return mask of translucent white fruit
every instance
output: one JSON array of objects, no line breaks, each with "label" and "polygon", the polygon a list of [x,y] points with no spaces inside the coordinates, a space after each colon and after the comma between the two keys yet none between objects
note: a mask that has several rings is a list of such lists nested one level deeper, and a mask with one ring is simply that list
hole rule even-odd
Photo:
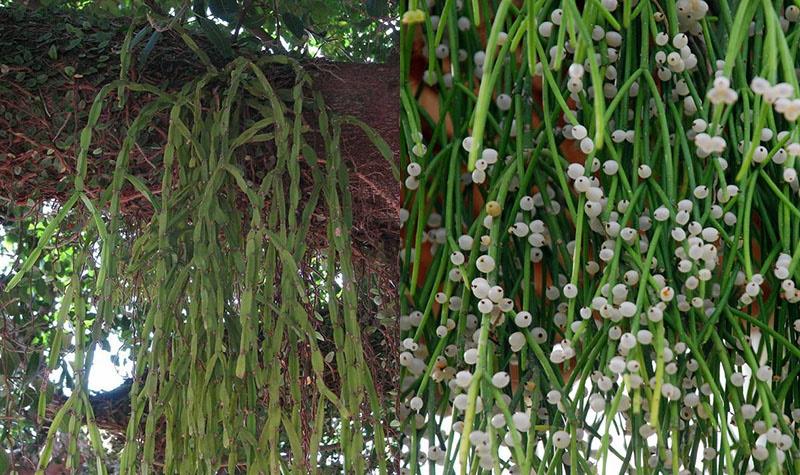
[{"label": "translucent white fruit", "polygon": [[621,356],[616,356],[611,359],[609,363],[608,367],[611,372],[615,374],[621,374],[625,369],[625,361]]},{"label": "translucent white fruit", "polygon": [[512,422],[515,428],[521,432],[526,432],[530,429],[531,425],[531,418],[529,414],[521,412],[517,412],[512,415]]},{"label": "translucent white fruit", "polygon": [[567,176],[575,181],[579,177],[585,175],[585,170],[582,164],[572,163],[567,168]]},{"label": "translucent white fruit", "polygon": [[663,206],[662,206],[658,208],[653,212],[653,215],[656,220],[657,221],[661,222],[665,221],[670,218],[670,214],[669,209]]},{"label": "translucent white fruit", "polygon": [[469,387],[472,379],[472,374],[468,371],[459,371],[455,377],[456,384],[460,387],[465,388]]},{"label": "translucent white fruit", "polygon": [[779,429],[775,427],[771,427],[773,428],[768,429],[766,433],[766,437],[767,441],[773,444],[777,444],[780,440],[782,435]]},{"label": "translucent white fruit", "polygon": [[512,99],[510,95],[504,93],[500,93],[495,100],[497,107],[502,111],[506,111],[510,109],[512,104]]},{"label": "translucent white fruit", "polygon": [[574,284],[568,283],[563,288],[563,293],[565,297],[569,299],[573,299],[577,296],[578,290],[576,286]]},{"label": "translucent white fruit", "polygon": [[472,249],[473,243],[474,241],[472,237],[468,235],[461,235],[458,239],[458,244],[460,249],[464,251],[468,251]]},{"label": "translucent white fruit", "polygon": [[510,382],[510,377],[508,373],[502,371],[495,373],[492,377],[492,383],[496,388],[501,389],[507,386]]},{"label": "translucent white fruit", "polygon": [[585,154],[590,154],[594,149],[594,143],[592,139],[587,137],[584,137],[580,142],[580,147],[581,151]]},{"label": "translucent white fruit", "polygon": [[523,333],[519,332],[514,332],[508,337],[509,344],[513,349],[517,348],[517,351],[522,348],[525,344],[525,337]]},{"label": "translucent white fruit", "polygon": [[587,129],[583,125],[577,124],[572,127],[572,134],[573,138],[577,140],[581,140],[587,137]]},{"label": "translucent white fruit", "polygon": [[621,335],[619,343],[620,347],[624,349],[629,350],[635,347],[637,343],[636,337],[630,332],[627,332]]},{"label": "translucent white fruit", "polygon": [[759,145],[755,150],[753,156],[753,161],[757,163],[761,163],[765,161],[768,157],[768,151],[766,147]]},{"label": "translucent white fruit", "polygon": [[503,415],[504,414],[496,414],[492,417],[491,421],[491,425],[496,429],[501,429],[505,424],[505,419]]},{"label": "translucent white fruit", "polygon": [[600,413],[604,411],[606,405],[605,401],[602,397],[598,395],[599,396],[591,398],[589,402],[591,409],[595,412]]},{"label": "translucent white fruit", "polygon": [[604,196],[603,189],[597,186],[591,186],[585,193],[587,200],[595,202],[600,202]]},{"label": "translucent white fruit", "polygon": [[484,273],[488,273],[492,272],[495,268],[495,261],[491,256],[487,255],[481,255],[476,261],[476,267],[480,272]]},{"label": "translucent white fruit", "polygon": [[582,193],[587,191],[591,186],[591,182],[588,177],[584,176],[580,176],[575,179],[573,186],[575,190]]},{"label": "translucent white fruit", "polygon": [[414,340],[413,338],[405,338],[402,343],[404,348],[411,351],[415,351],[418,349],[418,345]]},{"label": "translucent white fruit", "polygon": [[658,306],[653,306],[648,309],[647,314],[648,319],[652,322],[657,323],[663,319],[663,312]]},{"label": "translucent white fruit", "polygon": [[553,445],[558,449],[566,449],[570,444],[571,437],[569,433],[562,430],[560,430],[555,432],[552,436]]},{"label": "translucent white fruit", "polygon": [[707,125],[708,125],[706,121],[702,119],[695,119],[692,124],[692,130],[698,133],[702,133],[703,132],[707,129]]},{"label": "translucent white fruit", "polygon": [[599,202],[595,201],[587,201],[584,205],[584,210],[587,216],[594,218],[600,215],[602,212],[603,207]]},{"label": "translucent white fruit", "polygon": [[481,158],[486,161],[489,165],[495,164],[498,159],[498,151],[492,148],[485,148],[481,154]]},{"label": "translucent white fruit", "polygon": [[750,283],[746,284],[745,291],[746,295],[750,296],[751,297],[756,297],[759,293],[760,289],[758,285],[754,282],[748,282]]},{"label": "translucent white fruit", "polygon": [[474,365],[477,363],[478,357],[479,356],[477,348],[473,348],[466,350],[464,353],[464,361],[469,365]]},{"label": "translucent white fruit", "polygon": [[759,461],[765,461],[769,456],[769,452],[767,448],[762,446],[755,446],[752,451],[753,458]]},{"label": "translucent white fruit", "polygon": [[539,25],[539,29],[538,30],[540,35],[545,38],[549,38],[552,34],[554,27],[553,23],[549,22],[543,22]]},{"label": "translucent white fruit", "polygon": [[547,393],[547,399],[550,404],[556,404],[561,401],[562,397],[560,392],[556,390],[552,390]]},{"label": "translucent white fruit", "polygon": [[529,232],[529,228],[527,224],[522,222],[516,222],[509,228],[509,232],[517,237],[521,238],[527,236]]},{"label": "translucent white fruit", "polygon": [[[461,411],[465,411],[468,406],[468,398],[467,394],[459,394],[454,398],[453,404],[455,408]],[[455,431],[455,426],[454,429]]]},{"label": "translucent white fruit", "polygon": [[521,328],[527,328],[532,322],[532,316],[529,312],[525,311],[520,311],[522,312],[517,313],[514,319],[516,325]]},{"label": "translucent white fruit", "polygon": [[607,175],[612,176],[617,173],[619,169],[619,163],[613,160],[608,160],[603,163],[603,172]]},{"label": "translucent white fruit", "polygon": [[534,201],[532,197],[530,196],[523,196],[520,200],[520,208],[525,211],[530,211],[534,209]]},{"label": "translucent white fruit", "polygon": [[491,287],[487,280],[479,277],[474,279],[471,283],[471,289],[475,297],[479,299],[483,299],[487,298]]},{"label": "translucent white fruit", "polygon": [[771,367],[767,365],[761,365],[756,372],[756,378],[763,382],[771,381],[773,375],[773,371]]},{"label": "translucent white fruit", "polygon": [[491,313],[494,307],[494,303],[489,299],[488,298],[484,298],[479,301],[477,307],[478,305],[478,310],[483,314],[487,314]]},{"label": "translucent white fruit", "polygon": [[551,21],[556,25],[561,25],[561,22],[563,18],[563,10],[559,8],[555,9],[554,9],[550,16]]},{"label": "translucent white fruit", "polygon": [[504,295],[504,289],[500,286],[492,286],[489,291],[488,296],[490,300],[495,303],[499,303],[503,299]]},{"label": "translucent white fruit", "polygon": [[584,66],[578,63],[574,63],[569,66],[568,71],[568,75],[573,78],[580,78],[584,75],[585,71]]},{"label": "translucent white fruit", "polygon": [[634,316],[636,312],[636,304],[632,302],[624,301],[619,306],[619,311],[622,316],[629,318]]},{"label": "translucent white fruit", "polygon": [[783,180],[787,183],[793,183],[798,180],[797,179],[797,173],[796,169],[792,168],[784,168],[783,173]]}]

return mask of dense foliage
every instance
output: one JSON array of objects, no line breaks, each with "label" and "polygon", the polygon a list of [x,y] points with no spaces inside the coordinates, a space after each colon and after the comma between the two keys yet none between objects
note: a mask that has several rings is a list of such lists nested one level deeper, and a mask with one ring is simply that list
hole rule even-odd
[{"label": "dense foliage", "polygon": [[[353,61],[387,61],[399,36],[396,17],[396,6],[394,0],[349,0],[345,1],[313,0],[282,2],[247,0],[42,0],[26,1],[0,0],[0,6],[25,6],[29,9],[81,10],[96,15],[129,18],[145,13],[149,15],[152,25],[181,24],[198,30],[207,36],[217,50],[224,55],[232,55],[231,48],[242,47],[265,49],[274,53],[286,53],[311,56],[324,56],[332,60]],[[164,37],[157,29],[141,29],[142,42],[152,48]]]}]

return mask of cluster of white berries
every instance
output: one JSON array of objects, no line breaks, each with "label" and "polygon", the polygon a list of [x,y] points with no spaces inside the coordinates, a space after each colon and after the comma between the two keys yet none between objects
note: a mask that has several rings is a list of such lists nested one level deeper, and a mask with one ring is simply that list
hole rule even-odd
[{"label": "cluster of white berries", "polygon": [[[660,66],[657,73],[659,78],[664,81],[669,81],[675,73],[679,75],[685,71],[692,71],[697,67],[698,59],[689,46],[689,37],[683,33],[678,33],[672,39],[672,46],[677,50],[669,52],[663,49],[656,52],[655,57],[656,64]],[[656,35],[655,40],[656,45],[663,47],[669,43],[669,37],[665,32],[661,32]],[[681,96],[687,96],[689,91],[685,81],[676,83],[683,85],[679,88],[675,88],[679,92]]]},{"label": "cluster of white berries", "polygon": [[708,12],[709,6],[707,2],[703,0],[677,0],[675,7],[677,11],[680,30],[695,35],[699,35],[703,32],[701,23]]},{"label": "cluster of white berries", "polygon": [[[790,270],[792,258],[789,254],[781,253],[777,258],[773,272],[774,276],[781,281],[781,290],[785,299],[790,303],[796,303],[800,302],[800,289],[797,289]],[[799,328],[800,328],[797,324],[794,325]],[[800,329],[796,329],[800,333]]]},{"label": "cluster of white berries", "polygon": [[707,133],[708,123],[702,119],[695,119],[692,124],[691,132],[694,138],[694,142],[697,147],[696,153],[699,158],[704,158],[712,154],[721,154],[725,151],[727,144],[725,138],[719,135],[712,136]]},{"label": "cluster of white berries", "polygon": [[791,84],[784,82],[771,85],[766,79],[759,77],[754,77],[751,82],[751,89],[757,96],[761,96],[765,102],[772,105],[776,112],[783,114],[787,121],[793,122],[797,120],[800,115],[800,99],[793,98],[795,91]]},{"label": "cluster of white berries", "polygon": [[[800,98],[789,83],[772,84],[756,76],[749,85],[757,100],[771,105],[772,118],[742,136],[734,119],[757,123],[751,95],[720,59],[708,69],[704,24],[710,6],[703,0],[677,0],[678,28],[668,24],[667,12],[654,12],[655,36],[648,73],[657,77],[658,98],[643,76],[631,80],[628,61],[619,61],[629,40],[604,21],[587,29],[594,57],[584,42],[574,43],[575,32],[564,31],[571,14],[556,7],[538,17],[537,33],[547,46],[532,68],[535,94],[506,77],[496,83],[488,108],[490,114],[473,170],[459,169],[459,188],[472,208],[456,206],[455,229],[447,228],[440,203],[423,201],[414,205],[425,221],[422,250],[434,258],[431,271],[443,277],[417,281],[416,306],[399,318],[402,340],[399,357],[404,377],[398,417],[423,440],[432,417],[437,425],[443,413],[453,430],[443,429],[425,450],[417,450],[419,464],[427,460],[444,466],[457,450],[446,442],[465,443],[483,470],[493,470],[499,463],[510,474],[521,474],[513,449],[516,441],[534,439],[537,456],[547,447],[564,450],[562,462],[569,463],[573,446],[591,467],[601,459],[578,422],[569,419],[579,408],[601,418],[612,418],[626,442],[639,436],[645,448],[645,464],[679,473],[694,474],[695,466],[683,461],[683,449],[659,440],[664,429],[645,421],[670,417],[670,424],[700,441],[697,464],[722,459],[719,438],[710,439],[697,430],[730,423],[731,412],[749,434],[753,464],[742,472],[756,475],[772,452],[781,464],[792,455],[800,409],[766,414],[760,390],[786,384],[792,370],[762,342],[772,334],[760,334],[744,321],[735,329],[736,312],[800,302],[792,249],[763,250],[748,268],[736,233],[749,225],[753,235],[794,232],[772,226],[763,232],[746,218],[772,219],[777,205],[772,195],[755,199],[747,183],[734,176],[747,153],[766,179],[759,177],[755,192],[800,194],[796,168],[800,138],[793,129],[776,127],[800,119]],[[462,39],[476,33],[461,0],[456,0],[457,52],[450,36],[430,49],[443,66],[441,72],[429,72],[422,78],[459,96],[479,85],[486,66],[487,50],[465,51]],[[448,167],[439,169],[430,162],[422,136],[414,136],[408,155],[406,190],[414,192],[423,180],[439,180],[426,190],[442,188]],[[540,91],[558,114],[552,132],[525,116]],[[574,393],[545,377],[557,371],[580,371],[585,391]],[[464,116],[455,121],[458,153],[471,152],[478,142]],[[592,100],[600,96],[617,107],[599,128]],[[800,346],[800,317],[774,330]],[[779,17],[784,31],[800,20],[800,7],[788,5]],[[703,353],[717,337],[726,354],[725,365]],[[616,17],[619,0],[601,0],[600,4]],[[410,219],[412,206],[400,210],[401,225]],[[568,155],[564,143],[574,143],[582,154]],[[673,450],[681,450],[681,467],[673,467]],[[673,164],[663,160],[664,149],[671,148]],[[415,264],[414,247],[401,251]],[[661,116],[665,110],[668,131],[661,130]],[[486,202],[473,203],[477,188]],[[603,132],[606,149],[594,141]],[[567,91],[550,89],[554,79]],[[500,45],[514,37],[501,32]],[[435,407],[429,407],[428,394],[435,394]],[[474,411],[470,428],[465,413]],[[435,30],[441,19],[430,17]]]},{"label": "cluster of white berries", "polygon": [[715,105],[719,105],[723,104],[730,105],[736,102],[738,98],[738,93],[730,87],[730,81],[726,76],[719,75],[714,79],[712,88],[708,91],[707,96],[710,102]]},{"label": "cluster of white berries", "polygon": [[421,132],[416,132],[413,137],[415,141],[414,145],[411,148],[411,154],[414,158],[414,161],[410,161],[406,168],[406,170],[408,175],[404,182],[405,187],[410,190],[416,190],[419,185],[419,178],[423,170],[421,165],[418,161],[426,155],[427,151],[427,147],[423,142],[423,137]]}]

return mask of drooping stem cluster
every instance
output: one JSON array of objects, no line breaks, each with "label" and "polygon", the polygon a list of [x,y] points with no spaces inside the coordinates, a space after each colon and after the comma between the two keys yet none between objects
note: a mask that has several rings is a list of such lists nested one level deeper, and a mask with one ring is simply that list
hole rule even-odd
[{"label": "drooping stem cluster", "polygon": [[[361,126],[388,159],[388,146],[364,124],[350,117],[329,117],[323,99],[300,64],[286,57],[271,57],[255,62],[240,57],[219,70],[193,45],[209,71],[174,94],[123,79],[106,85],[96,98],[81,138],[74,192],[44,232],[37,247],[8,286],[13,287],[33,265],[59,225],[82,203],[92,216],[75,259],[73,277],[58,311],[58,332],[49,356],[52,369],[63,355],[62,343],[71,333],[76,345],[74,359],[75,389],[53,419],[39,466],[41,471],[48,464],[55,433],[68,430],[75,445],[85,424],[97,454],[97,473],[107,473],[99,455],[105,452],[86,394],[94,347],[114,321],[124,312],[134,329],[135,374],[125,445],[120,457],[120,473],[213,473],[225,466],[231,474],[236,467],[257,473],[317,473],[326,456],[319,456],[321,444],[337,444],[338,462],[347,473],[365,473],[368,467],[387,473],[387,456],[382,403],[375,389],[361,339],[356,274],[351,257],[351,207],[347,170],[339,145],[343,124]],[[149,94],[152,99],[130,124],[116,160],[112,183],[96,201],[84,192],[92,134],[112,91],[123,101],[126,94]],[[154,193],[128,169],[128,158],[139,137],[163,113],[169,116],[168,134],[162,157],[163,175],[159,194]],[[149,199],[154,211],[151,222],[132,236],[121,231],[120,194],[124,186],[134,186]],[[307,237],[319,223],[318,212],[324,212],[328,250],[309,249]],[[246,172],[252,149],[269,156],[272,167],[252,175]],[[287,68],[293,76],[276,86],[264,71]],[[309,135],[320,134],[324,156],[317,156]],[[70,447],[69,465],[79,465],[77,448]],[[311,186],[301,187],[301,172],[311,176]],[[330,328],[329,342],[317,329]],[[318,122],[309,127],[307,109]],[[99,263],[96,267],[86,263],[90,254]],[[43,392],[40,411],[46,406]],[[92,319],[85,315],[91,305]]]},{"label": "drooping stem cluster", "polygon": [[796,284],[800,274],[800,217],[796,157],[800,155],[798,65],[799,7],[786,2],[670,2],[598,0],[447,1],[408,6],[404,18],[402,101],[405,179],[403,221],[401,346],[404,473],[610,473],[794,473],[800,470],[797,429],[800,418],[800,317]]}]

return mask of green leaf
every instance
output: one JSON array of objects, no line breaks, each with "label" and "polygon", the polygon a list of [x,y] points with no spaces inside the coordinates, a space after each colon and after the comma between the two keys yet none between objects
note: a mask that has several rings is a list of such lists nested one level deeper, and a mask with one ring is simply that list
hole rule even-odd
[{"label": "green leaf", "polygon": [[41,353],[37,352],[31,352],[28,360],[26,370],[26,378],[29,380],[33,379],[35,376],[39,374],[40,365]]},{"label": "green leaf", "polygon": [[240,353],[237,360],[235,371],[236,376],[240,379],[244,377],[246,366],[245,358],[244,354]]},{"label": "green leaf", "polygon": [[68,23],[64,25],[65,29],[71,34],[75,36],[80,39],[84,37],[84,33],[81,29],[74,26]]},{"label": "green leaf", "polygon": [[386,14],[387,8],[387,4],[385,0],[366,0],[365,4],[366,10],[369,15],[373,17],[381,17]]},{"label": "green leaf", "polygon": [[204,0],[194,0],[192,9],[195,14],[199,16],[205,17],[207,10],[207,2]]},{"label": "green leaf", "polygon": [[282,16],[283,25],[295,36],[299,39],[303,37],[305,33],[305,28],[303,20],[299,17],[290,12],[285,12]]},{"label": "green leaf", "polygon": [[203,32],[220,55],[226,59],[231,59],[234,55],[229,36],[225,34],[218,24],[211,20],[199,16],[195,18]]},{"label": "green leaf", "polygon": [[55,45],[56,44],[52,44],[48,51],[48,55],[52,60],[56,60],[58,56],[58,51]]},{"label": "green leaf", "polygon": [[8,456],[5,451],[6,450],[0,450],[0,473],[7,473],[9,470],[9,463]]},{"label": "green leaf", "polygon": [[140,42],[144,39],[144,37],[152,31],[152,26],[146,25],[140,29],[132,39],[130,44],[130,48],[133,48]]},{"label": "green leaf", "polygon": [[14,352],[10,351],[3,351],[0,355],[0,374],[8,377],[13,374],[19,365],[19,359],[18,355]]},{"label": "green leaf", "polygon": [[256,9],[250,9],[246,10],[242,23],[245,27],[252,28],[261,28],[264,24],[264,13],[260,11],[262,9],[258,8]]},{"label": "green leaf", "polygon": [[157,212],[160,211],[160,203],[155,196],[144,183],[141,179],[135,176],[128,174],[125,178],[144,196],[145,196]]},{"label": "green leaf", "polygon": [[81,44],[82,40],[79,38],[74,38],[67,43],[65,48],[62,48],[66,51],[72,50],[74,48],[80,44]]},{"label": "green leaf", "polygon": [[44,230],[35,249],[30,253],[19,271],[9,282],[6,287],[6,293],[15,287],[24,276],[38,260],[40,255],[47,243],[57,230],[61,222],[71,210],[79,198],[79,193],[74,193],[62,207],[58,214],[55,216]]},{"label": "green leaf", "polygon": [[209,0],[209,6],[212,13],[215,17],[228,21],[234,21],[239,11],[238,3],[234,0]]},{"label": "green leaf", "polygon": [[157,44],[161,36],[161,32],[155,30],[151,35],[147,43],[141,52],[138,59],[138,67],[139,71],[143,70],[147,62],[152,51]]}]

